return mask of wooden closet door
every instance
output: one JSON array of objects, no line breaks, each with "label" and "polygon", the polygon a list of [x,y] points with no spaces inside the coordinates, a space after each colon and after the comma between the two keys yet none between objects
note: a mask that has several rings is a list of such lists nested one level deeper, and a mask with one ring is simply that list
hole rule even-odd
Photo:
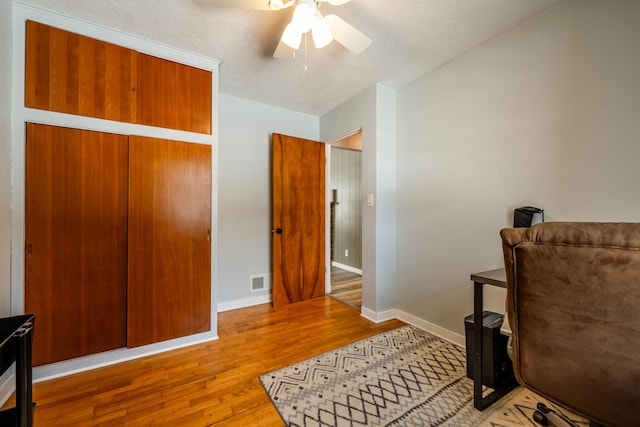
[{"label": "wooden closet door", "polygon": [[147,125],[210,134],[212,127],[212,76],[211,72],[144,54],[138,53],[137,123]]},{"label": "wooden closet door", "polygon": [[203,332],[210,330],[211,302],[210,234],[211,214],[211,146],[136,136],[131,136],[130,141],[129,222],[128,325],[128,347],[134,347]]},{"label": "wooden closet door", "polygon": [[136,79],[137,55],[136,51],[31,21],[26,22],[25,107],[126,122],[135,122],[136,102],[134,87]]},{"label": "wooden closet door", "polygon": [[127,155],[128,140],[126,136],[28,123],[26,149],[25,274],[25,309],[36,314],[37,329],[34,335],[33,352],[33,365],[40,365],[123,347],[126,343],[127,205]]}]

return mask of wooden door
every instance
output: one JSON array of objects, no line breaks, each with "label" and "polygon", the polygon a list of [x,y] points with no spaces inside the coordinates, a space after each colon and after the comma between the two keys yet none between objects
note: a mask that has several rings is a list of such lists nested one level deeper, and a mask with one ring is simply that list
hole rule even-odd
[{"label": "wooden door", "polygon": [[273,134],[273,167],[272,171],[273,223],[272,255],[273,265],[273,303],[274,307],[322,296],[325,292],[325,145],[319,142],[277,134]]},{"label": "wooden door", "polygon": [[211,302],[211,254],[210,235],[211,213],[211,146],[135,136],[130,137],[129,225],[128,322],[128,347],[134,347],[185,336],[210,330]]},{"label": "wooden door", "polygon": [[136,98],[134,88],[136,77],[136,51],[31,21],[26,22],[25,106],[27,107],[126,122],[135,122],[136,106]]},{"label": "wooden door", "polygon": [[28,124],[26,148],[25,263],[25,310],[36,314],[37,327],[33,345],[33,364],[40,365],[123,347],[126,343],[127,207],[127,136],[41,125]]}]

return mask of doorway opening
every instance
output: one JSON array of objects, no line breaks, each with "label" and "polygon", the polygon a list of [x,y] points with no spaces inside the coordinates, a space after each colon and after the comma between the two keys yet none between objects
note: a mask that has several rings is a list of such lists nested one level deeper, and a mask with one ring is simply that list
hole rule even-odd
[{"label": "doorway opening", "polygon": [[362,183],[362,130],[330,143],[329,167],[330,211],[329,226],[330,290],[329,295],[338,300],[361,311],[362,302],[362,206],[363,202]]}]

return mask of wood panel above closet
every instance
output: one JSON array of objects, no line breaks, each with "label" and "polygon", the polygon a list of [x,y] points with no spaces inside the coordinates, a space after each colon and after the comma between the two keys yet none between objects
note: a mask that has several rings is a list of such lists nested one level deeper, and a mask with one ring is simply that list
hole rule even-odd
[{"label": "wood panel above closet", "polygon": [[25,107],[97,118],[207,134],[212,134],[212,73],[208,71],[153,56],[32,21],[26,21]]},{"label": "wood panel above closet", "polygon": [[137,55],[136,51],[62,30],[32,21],[27,21],[26,28],[25,107],[118,121],[136,123],[136,96],[133,89],[136,79]]},{"label": "wood panel above closet", "polygon": [[148,55],[138,53],[138,73],[140,77],[137,86],[138,97],[137,110],[137,123],[154,126],[211,134],[212,81],[210,72]]}]

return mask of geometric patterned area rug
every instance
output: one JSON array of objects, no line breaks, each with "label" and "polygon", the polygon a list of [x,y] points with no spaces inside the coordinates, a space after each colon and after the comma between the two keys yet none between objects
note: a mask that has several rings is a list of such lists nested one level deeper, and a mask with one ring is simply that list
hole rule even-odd
[{"label": "geometric patterned area rug", "polygon": [[472,402],[473,384],[466,376],[466,357],[463,349],[413,326],[405,326],[357,342],[263,375],[259,378],[278,412],[287,426],[479,426],[535,426],[532,416],[538,402],[542,402],[571,419],[577,426],[589,426],[587,421],[519,387],[482,412],[475,409]]}]

